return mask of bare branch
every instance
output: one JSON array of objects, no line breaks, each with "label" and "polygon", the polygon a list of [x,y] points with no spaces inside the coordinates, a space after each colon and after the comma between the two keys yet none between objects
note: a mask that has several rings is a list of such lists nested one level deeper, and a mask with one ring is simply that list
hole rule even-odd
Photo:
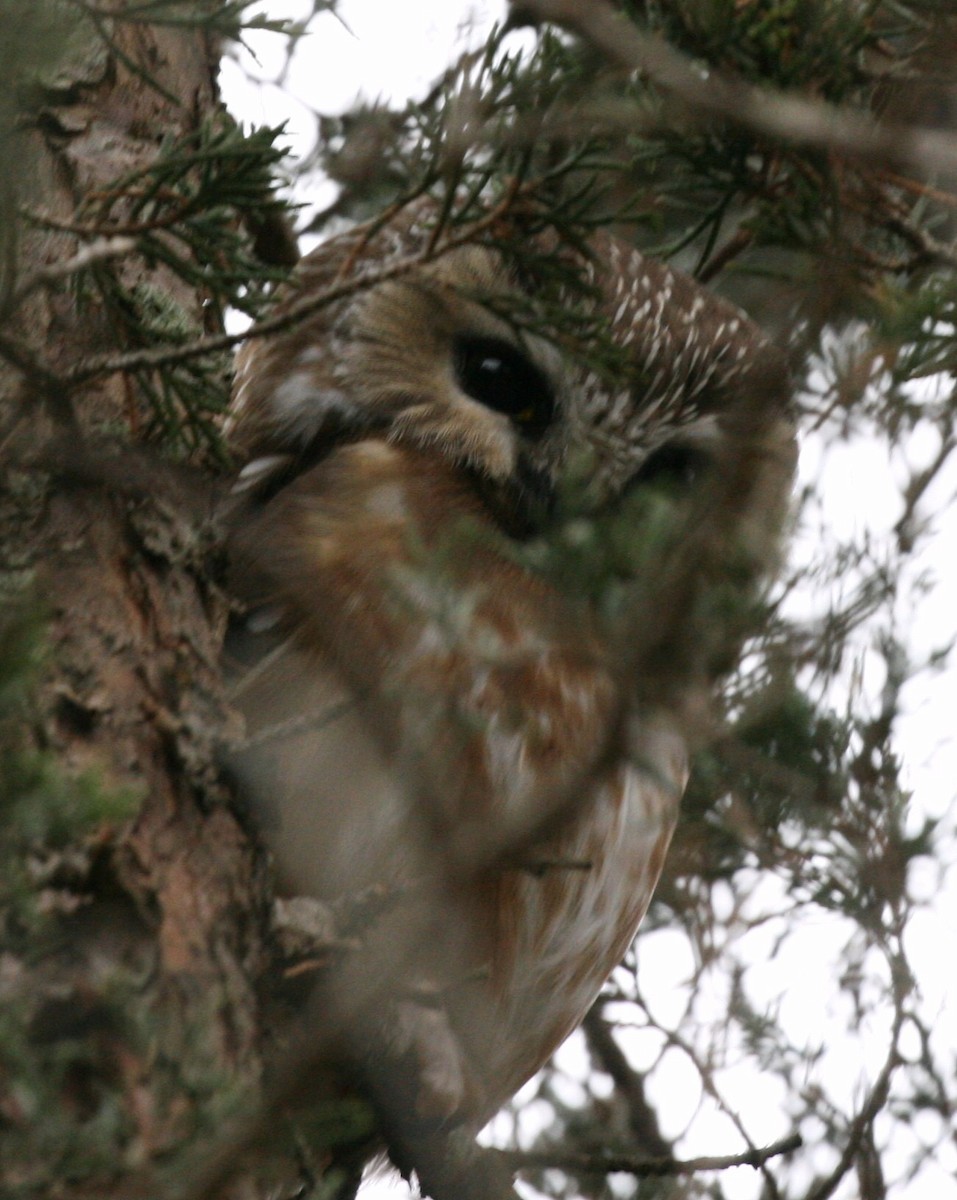
[{"label": "bare branch", "polygon": [[600,1012],[600,1005],[596,1004],[586,1016],[582,1026],[589,1048],[601,1068],[612,1077],[618,1095],[622,1096],[627,1106],[628,1124],[639,1146],[658,1160],[673,1160],[672,1146],[661,1133],[656,1113],[646,1098],[643,1076],[632,1068],[613,1035],[611,1027]]},{"label": "bare branch", "polygon": [[761,1167],[773,1158],[792,1153],[803,1145],[803,1139],[796,1133],[763,1148],[752,1148],[737,1155],[717,1156],[704,1156],[686,1160],[637,1158],[627,1155],[599,1154],[592,1155],[566,1154],[548,1151],[517,1151],[501,1152],[514,1170],[554,1168],[577,1174],[599,1174],[624,1173],[639,1177],[665,1177],[724,1170],[740,1166]]},{"label": "bare branch", "polygon": [[901,1062],[899,1050],[899,1040],[906,1015],[903,1005],[903,999],[899,987],[895,989],[895,1015],[888,1052],[881,1070],[860,1110],[849,1126],[847,1140],[835,1169],[808,1196],[808,1200],[829,1200],[854,1163],[859,1151],[871,1132],[874,1120],[888,1102],[891,1078]]}]

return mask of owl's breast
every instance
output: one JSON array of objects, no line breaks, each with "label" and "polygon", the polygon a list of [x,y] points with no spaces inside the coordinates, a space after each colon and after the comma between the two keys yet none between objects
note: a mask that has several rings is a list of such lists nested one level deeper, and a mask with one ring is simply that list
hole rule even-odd
[{"label": "owl's breast", "polygon": [[672,835],[687,774],[685,750],[679,737],[657,728],[654,762],[622,766],[583,801],[581,814],[553,841],[540,847],[535,857],[541,868],[511,873],[502,883],[499,899],[499,932],[493,976],[501,1018],[494,1024],[496,1044],[489,1056],[488,1085],[496,1100],[511,1094],[535,1072],[582,1019],[612,970],[623,958],[651,901]]}]

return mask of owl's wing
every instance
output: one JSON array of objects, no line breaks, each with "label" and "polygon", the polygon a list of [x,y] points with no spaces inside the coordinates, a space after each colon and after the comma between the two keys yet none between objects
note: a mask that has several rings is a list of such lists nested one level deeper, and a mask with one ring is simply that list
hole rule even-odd
[{"label": "owl's wing", "polygon": [[382,752],[352,694],[335,671],[301,646],[287,631],[242,635],[247,655],[252,642],[259,642],[257,661],[238,673],[232,688],[232,702],[245,717],[245,739],[230,754],[230,767],[239,780],[243,797],[275,858],[281,891],[337,899],[376,883],[387,883],[414,873],[410,840],[403,830],[401,793],[391,776]]},{"label": "owl's wing", "polygon": [[[432,455],[375,441],[346,445],[284,489],[242,525],[240,556],[256,565],[258,613],[275,611],[279,633],[269,631],[255,665],[246,667],[237,685],[236,702],[247,718],[248,745],[238,758],[250,792],[281,798],[279,845],[290,843],[279,862],[314,891],[305,860],[323,860],[331,879],[320,892],[370,879],[393,852],[402,822],[417,822],[432,852],[471,824],[477,836],[490,822],[520,817],[523,807],[568,788],[600,756],[622,698],[585,604],[572,603],[516,561],[487,521],[469,488]],[[365,839],[364,855],[348,845],[353,835]]]},{"label": "owl's wing", "polygon": [[[488,1114],[533,1072],[581,1016],[634,934],[660,871],[686,774],[681,738],[646,714],[642,721],[622,720],[627,702],[587,605],[570,600],[518,561],[503,535],[491,528],[466,479],[433,455],[376,440],[344,446],[282,490],[244,524],[239,550],[258,566],[260,610],[279,619],[262,641],[270,645],[236,683],[235,703],[247,716],[248,745],[236,756],[237,771],[254,806],[275,809],[276,822],[266,834],[288,886],[332,901],[377,885],[412,889],[415,903],[376,925],[382,962],[398,945],[409,945],[406,983],[437,993],[455,1034],[443,1043],[467,1047],[460,1063],[452,1049],[435,1061],[429,1004],[403,1010],[408,1052],[421,1061],[426,1106]],[[517,839],[521,851],[483,872],[483,853],[508,849],[509,830],[526,833],[555,801],[572,801],[544,840]]]}]

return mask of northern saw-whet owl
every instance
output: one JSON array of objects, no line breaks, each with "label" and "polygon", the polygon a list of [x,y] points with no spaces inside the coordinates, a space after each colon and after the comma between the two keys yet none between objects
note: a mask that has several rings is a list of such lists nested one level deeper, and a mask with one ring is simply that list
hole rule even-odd
[{"label": "northern saw-whet owl", "polygon": [[[246,719],[246,743],[236,757],[238,776],[254,807],[271,809],[266,835],[284,889],[337,904],[372,887],[409,888],[408,900],[363,932],[364,940],[404,959],[398,990],[420,1015],[393,1013],[417,1066],[412,1102],[424,1113],[480,1124],[523,1084],[579,1022],[636,934],[661,871],[688,771],[687,720],[653,698],[655,680],[622,678],[622,646],[610,635],[600,596],[539,567],[527,550],[560,525],[559,540],[588,528],[564,505],[566,474],[587,464],[587,518],[612,512],[635,487],[664,472],[707,489],[709,462],[734,459],[742,440],[752,465],[735,484],[736,527],[760,573],[786,502],[793,459],[786,372],[777,351],[740,310],[605,233],[594,235],[586,253],[553,247],[581,270],[588,319],[604,321],[620,357],[612,380],[513,316],[534,311],[538,291],[531,272],[498,249],[433,237],[435,210],[421,203],[371,233],[361,229],[335,237],[304,259],[276,303],[289,327],[248,345],[240,355],[228,434],[246,464],[239,478],[233,555],[248,614],[234,702]],[[470,863],[462,849],[502,828],[528,829],[553,796],[562,797],[560,818],[516,856]],[[295,309],[332,289],[338,299],[294,321]]]}]

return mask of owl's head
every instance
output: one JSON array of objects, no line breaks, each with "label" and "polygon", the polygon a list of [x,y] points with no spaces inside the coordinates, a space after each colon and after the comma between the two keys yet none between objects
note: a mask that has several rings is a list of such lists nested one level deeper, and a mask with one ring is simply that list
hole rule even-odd
[{"label": "owl's head", "polygon": [[[289,317],[289,327],[264,341],[251,341],[240,356],[228,437],[247,463],[240,484],[259,490],[325,455],[334,445],[372,435],[439,454],[475,480],[505,528],[534,530],[537,516],[548,511],[569,462],[588,462],[592,497],[598,504],[622,491],[634,479],[663,474],[692,478],[726,443],[757,422],[769,444],[790,441],[784,414],[789,397],[785,366],[777,351],[743,313],[689,279],[603,233],[592,237],[587,256],[556,248],[579,273],[582,288],[556,297],[582,316],[582,334],[563,321],[564,334],[550,334],[540,306],[542,284],[532,271],[493,248],[432,237],[433,210],[421,207],[370,235],[360,229],[330,240],[303,261],[276,309]],[[606,368],[579,352],[585,330],[601,327],[613,352]]]}]

